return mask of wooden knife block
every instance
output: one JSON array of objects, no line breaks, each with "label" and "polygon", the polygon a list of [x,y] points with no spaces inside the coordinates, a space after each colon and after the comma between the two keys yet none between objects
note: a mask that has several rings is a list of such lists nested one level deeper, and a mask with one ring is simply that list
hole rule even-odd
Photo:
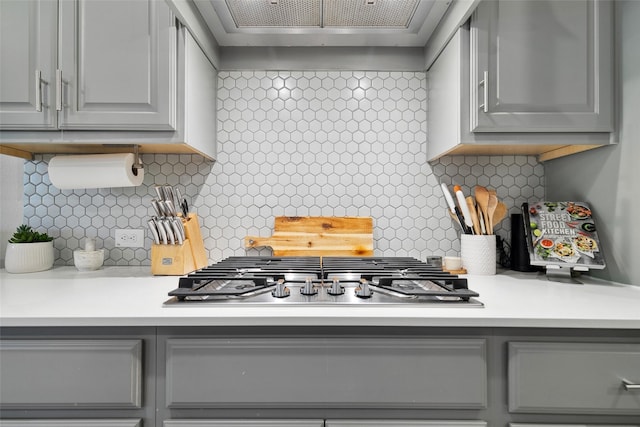
[{"label": "wooden knife block", "polygon": [[151,271],[153,275],[184,275],[207,266],[208,260],[198,221],[197,215],[192,213],[186,218],[181,218],[185,231],[186,238],[181,245],[161,244],[152,244],[151,251]]}]

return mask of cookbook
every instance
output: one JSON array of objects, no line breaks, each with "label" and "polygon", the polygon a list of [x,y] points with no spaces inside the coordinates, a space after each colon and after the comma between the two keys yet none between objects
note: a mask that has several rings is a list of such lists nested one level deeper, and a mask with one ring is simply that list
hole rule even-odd
[{"label": "cookbook", "polygon": [[545,201],[532,203],[523,203],[522,210],[530,258],[530,264],[539,266],[556,265],[563,267],[580,267],[588,269],[602,269],[606,266],[591,209],[587,203],[574,201],[555,202]]}]

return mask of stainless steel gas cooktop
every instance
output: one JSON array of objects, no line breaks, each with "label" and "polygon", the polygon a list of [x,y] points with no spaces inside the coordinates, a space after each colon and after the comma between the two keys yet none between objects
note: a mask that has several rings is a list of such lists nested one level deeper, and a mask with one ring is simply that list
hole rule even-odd
[{"label": "stainless steel gas cooktop", "polygon": [[466,279],[447,273],[434,266],[410,257],[230,257],[179,279],[179,287],[169,293],[170,298],[164,305],[201,304],[295,304],[316,305],[425,304],[467,307],[483,307],[482,303],[475,299],[480,295],[468,288]]}]

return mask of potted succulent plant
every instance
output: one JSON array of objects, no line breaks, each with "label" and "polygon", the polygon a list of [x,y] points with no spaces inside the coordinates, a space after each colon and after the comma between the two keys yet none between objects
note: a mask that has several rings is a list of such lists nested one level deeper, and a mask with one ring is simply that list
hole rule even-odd
[{"label": "potted succulent plant", "polygon": [[53,238],[45,233],[40,233],[34,230],[29,226],[23,224],[19,226],[8,242],[5,258],[5,267],[8,273],[24,273],[42,271],[52,268],[54,260]]}]

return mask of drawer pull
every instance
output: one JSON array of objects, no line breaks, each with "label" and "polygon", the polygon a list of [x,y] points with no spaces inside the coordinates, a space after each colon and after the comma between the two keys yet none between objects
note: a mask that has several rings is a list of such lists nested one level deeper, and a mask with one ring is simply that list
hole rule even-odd
[{"label": "drawer pull", "polygon": [[625,390],[628,391],[636,390],[640,390],[640,384],[632,383],[631,381],[624,379],[622,379],[622,384]]},{"label": "drawer pull", "polygon": [[62,70],[58,69],[56,69],[56,110],[58,111],[62,111],[62,91],[63,87],[62,76]]},{"label": "drawer pull", "polygon": [[36,103],[35,108],[36,112],[41,112],[42,110],[42,94],[41,87],[42,83],[41,74],[41,70],[36,70],[35,73],[35,101]]},{"label": "drawer pull", "polygon": [[488,95],[489,97],[488,90],[488,71],[484,71],[483,74],[483,80],[481,80],[478,84],[483,86],[483,97],[484,95],[483,103],[479,105],[479,107],[484,113],[488,113]]}]

